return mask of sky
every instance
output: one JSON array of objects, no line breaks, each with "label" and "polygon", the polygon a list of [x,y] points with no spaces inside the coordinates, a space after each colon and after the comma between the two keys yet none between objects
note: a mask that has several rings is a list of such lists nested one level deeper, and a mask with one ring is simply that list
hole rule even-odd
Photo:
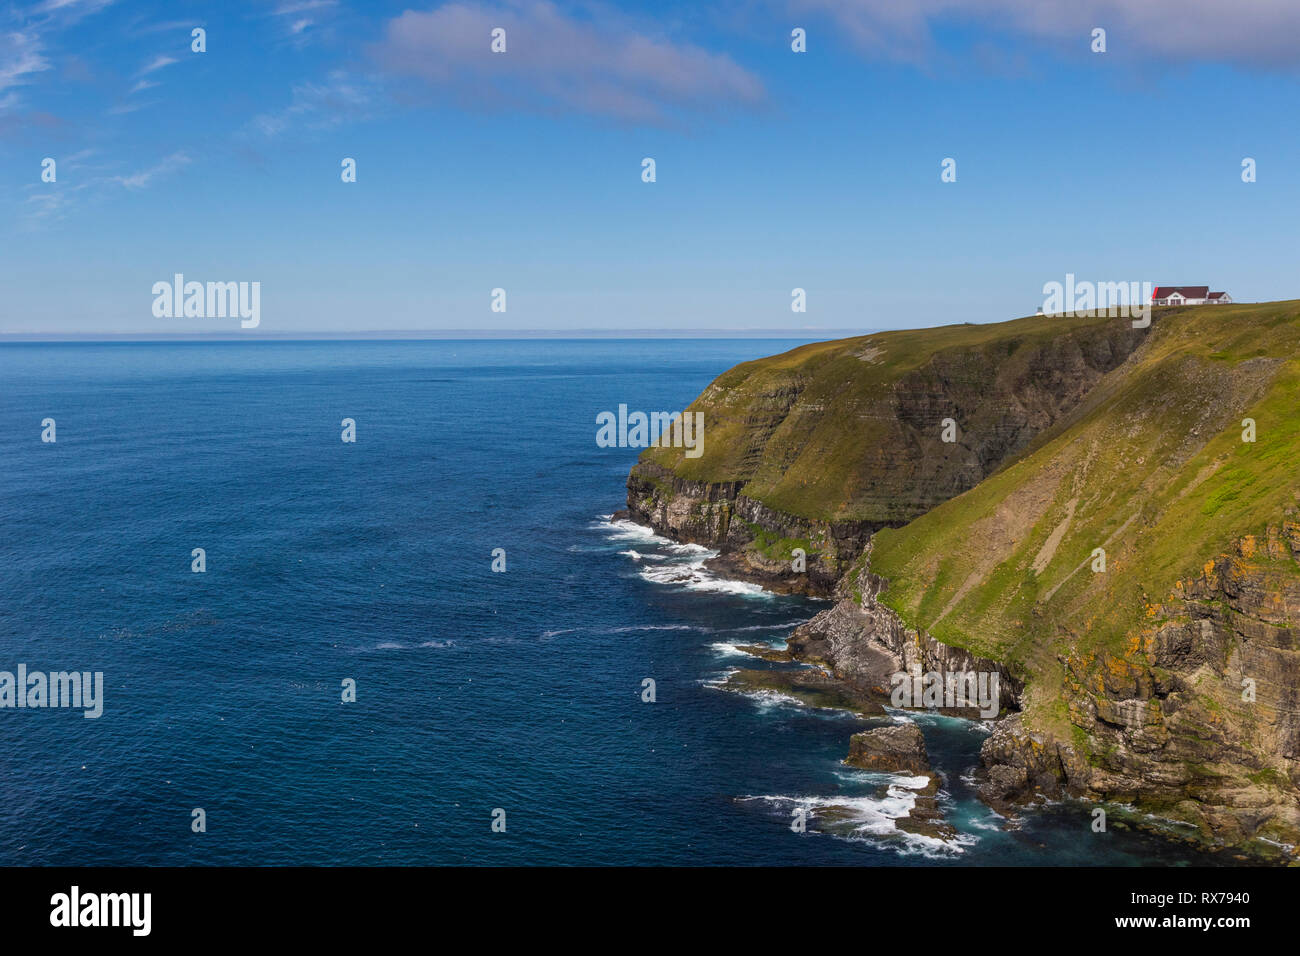
[{"label": "sky", "polygon": [[[677,2],[246,0],[146,2],[123,0],[0,2],[0,333],[376,333],[384,330],[770,332],[898,328],[999,321],[1036,312],[1053,280],[1207,285],[1247,302],[1300,297],[1295,262],[1300,245],[1299,3],[1294,0],[786,0]],[[237,318],[155,316],[155,282],[259,282],[259,326],[242,330]],[[793,289],[805,290],[806,312],[791,311]],[[495,28],[505,30],[505,52],[490,49]],[[355,160],[356,182],[343,182],[343,160]],[[505,311],[493,311],[493,289],[505,289]],[[654,159],[655,181],[643,181],[643,159]],[[955,161],[955,181],[942,181],[944,159]],[[1242,181],[1245,159],[1254,159],[1255,182]],[[806,51],[792,50],[794,30],[804,30]],[[1094,30],[1105,29],[1105,52],[1095,52]]]}]

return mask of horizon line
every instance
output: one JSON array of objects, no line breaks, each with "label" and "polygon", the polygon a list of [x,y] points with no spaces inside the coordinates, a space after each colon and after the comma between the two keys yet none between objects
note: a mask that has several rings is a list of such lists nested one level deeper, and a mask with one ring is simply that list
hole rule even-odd
[{"label": "horizon line", "polygon": [[825,337],[840,338],[871,334],[881,329],[854,327],[850,328],[702,329],[630,329],[617,331],[604,329],[505,329],[501,330],[459,329],[346,331],[216,332],[203,333],[133,332],[38,332],[0,331],[0,342],[95,342],[132,341],[136,342],[325,341],[477,340],[568,339],[589,340],[596,339],[619,340],[652,338],[657,339],[795,339]]}]

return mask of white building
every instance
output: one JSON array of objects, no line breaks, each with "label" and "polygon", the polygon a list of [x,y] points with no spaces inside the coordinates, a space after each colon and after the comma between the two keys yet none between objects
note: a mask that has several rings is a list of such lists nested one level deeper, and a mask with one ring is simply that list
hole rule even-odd
[{"label": "white building", "polygon": [[1227,292],[1210,292],[1208,286],[1157,286],[1152,293],[1151,305],[1166,306],[1217,304],[1228,304],[1233,301]]}]

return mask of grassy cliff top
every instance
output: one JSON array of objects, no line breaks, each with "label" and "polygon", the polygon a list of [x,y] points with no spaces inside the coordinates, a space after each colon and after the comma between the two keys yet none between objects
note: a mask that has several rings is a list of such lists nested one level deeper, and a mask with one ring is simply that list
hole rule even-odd
[{"label": "grassy cliff top", "polygon": [[[807,518],[904,522],[974,483],[1009,450],[1024,446],[1050,412],[1034,405],[1034,395],[1083,388],[1068,378],[1084,365],[1103,363],[1123,338],[1130,349],[1145,333],[1133,331],[1129,319],[1033,317],[988,325],[958,325],[911,331],[891,331],[804,346],[783,354],[740,364],[713,381],[688,409],[705,413],[704,455],[687,459],[680,448],[649,449],[641,457],[690,480],[744,483],[744,494],[777,510]],[[964,432],[986,439],[981,447],[944,445],[938,441],[941,420],[951,415]]]},{"label": "grassy cliff top", "polygon": [[[882,599],[908,622],[942,640],[1043,674],[1059,667],[1055,655],[1104,648],[1121,654],[1127,642],[1160,624],[1158,608],[1179,580],[1199,575],[1202,566],[1246,535],[1259,535],[1295,513],[1300,490],[1300,300],[1274,303],[1156,310],[1151,334],[1129,361],[1102,379],[1080,407],[972,489],[934,508],[905,526],[881,531],[874,538],[871,569],[890,581]],[[1105,549],[1106,571],[1093,572],[1095,548]],[[1255,442],[1242,441],[1247,417],[1255,422]],[[1294,575],[1293,562],[1260,572]]]}]

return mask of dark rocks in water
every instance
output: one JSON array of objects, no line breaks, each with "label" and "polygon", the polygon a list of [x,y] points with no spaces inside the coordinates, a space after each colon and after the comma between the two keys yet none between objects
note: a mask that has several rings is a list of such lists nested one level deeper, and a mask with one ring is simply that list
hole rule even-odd
[{"label": "dark rocks in water", "polygon": [[879,703],[857,692],[848,685],[816,668],[775,670],[740,670],[729,676],[723,685],[724,689],[740,692],[772,691],[790,696],[814,707],[844,710],[864,716],[884,715],[884,709]]},{"label": "dark rocks in water", "polygon": [[831,592],[835,582],[824,575],[814,575],[792,572],[788,558],[773,559],[752,551],[737,551],[723,553],[706,561],[705,566],[711,572],[721,577],[756,584],[775,593],[822,597]]},{"label": "dark rocks in water", "polygon": [[931,774],[928,783],[922,788],[916,791],[915,803],[906,817],[895,820],[895,826],[901,831],[947,841],[957,836],[957,831],[945,818],[937,799],[940,786],[939,776]]},{"label": "dark rocks in water", "polygon": [[927,778],[921,788],[906,787],[914,793],[914,804],[906,816],[896,819],[895,826],[901,831],[947,842],[957,836],[957,830],[947,821],[938,801],[940,778],[931,768],[922,732],[915,722],[882,726],[853,735],[850,742],[850,752],[844,763],[861,769],[891,773],[904,773]]},{"label": "dark rocks in water", "polygon": [[861,769],[894,773],[931,774],[931,769],[923,735],[919,727],[913,723],[886,725],[855,734],[850,739],[850,752],[844,763]]},{"label": "dark rocks in water", "polygon": [[789,662],[793,660],[788,649],[777,648],[762,644],[754,644],[752,645],[735,645],[738,651],[772,662]]},{"label": "dark rocks in water", "polygon": [[[843,600],[796,628],[787,641],[793,659],[822,665],[844,681],[889,703],[896,674],[913,672],[946,674],[979,673],[998,675],[999,710],[1018,710],[1023,684],[1003,664],[936,641],[923,632],[909,627],[891,610],[876,599],[887,583],[871,572],[865,563],[854,581],[858,598]],[[979,715],[970,708],[937,707],[938,712],[967,719]]]}]

